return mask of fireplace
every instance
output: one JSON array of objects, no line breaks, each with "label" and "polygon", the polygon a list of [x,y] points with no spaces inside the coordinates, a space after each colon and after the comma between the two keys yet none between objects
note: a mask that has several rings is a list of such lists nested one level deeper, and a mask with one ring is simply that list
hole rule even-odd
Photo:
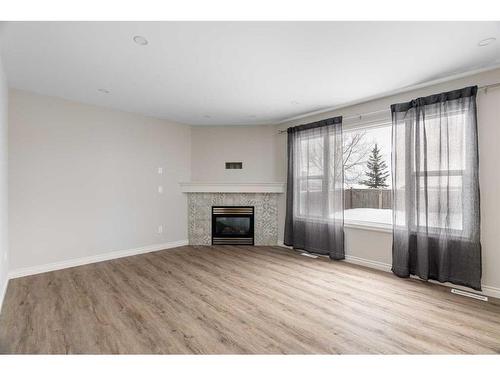
[{"label": "fireplace", "polygon": [[254,245],[254,206],[212,206],[212,245],[234,244],[243,245]]}]

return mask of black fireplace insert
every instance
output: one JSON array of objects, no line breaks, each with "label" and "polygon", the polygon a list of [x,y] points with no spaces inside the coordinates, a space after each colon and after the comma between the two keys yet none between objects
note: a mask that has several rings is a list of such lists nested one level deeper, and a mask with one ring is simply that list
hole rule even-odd
[{"label": "black fireplace insert", "polygon": [[232,244],[243,245],[254,245],[254,206],[212,206],[212,245]]}]

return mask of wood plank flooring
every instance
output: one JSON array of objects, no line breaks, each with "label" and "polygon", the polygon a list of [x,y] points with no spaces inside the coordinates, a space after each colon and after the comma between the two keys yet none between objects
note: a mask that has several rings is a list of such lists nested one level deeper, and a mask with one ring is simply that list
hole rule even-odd
[{"label": "wood plank flooring", "polygon": [[304,257],[293,251],[278,247],[254,247],[232,246],[197,247],[187,246],[10,280],[0,320],[0,353],[190,353],[205,354],[260,353],[500,353],[500,304],[496,301],[487,303],[451,294],[447,288],[411,279],[400,279],[390,274],[339,262]]}]

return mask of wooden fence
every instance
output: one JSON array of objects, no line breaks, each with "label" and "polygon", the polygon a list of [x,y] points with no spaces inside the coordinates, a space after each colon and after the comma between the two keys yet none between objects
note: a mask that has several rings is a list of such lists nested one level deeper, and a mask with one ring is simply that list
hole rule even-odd
[{"label": "wooden fence", "polygon": [[344,209],[365,208],[388,209],[392,209],[392,196],[391,198],[392,191],[388,189],[359,189],[349,188],[344,190]]}]

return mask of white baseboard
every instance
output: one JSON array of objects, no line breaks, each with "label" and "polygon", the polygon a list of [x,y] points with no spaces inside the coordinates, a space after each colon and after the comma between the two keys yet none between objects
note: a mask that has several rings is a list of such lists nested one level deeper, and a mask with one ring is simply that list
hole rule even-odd
[{"label": "white baseboard", "polygon": [[391,270],[392,266],[389,264],[381,262],[358,257],[349,255],[345,255],[345,262],[363,266],[387,272],[391,272]]},{"label": "white baseboard", "polygon": [[[498,288],[490,286],[482,286],[482,294],[500,299],[500,288]],[[477,291],[473,291],[476,293],[477,293]]]},{"label": "white baseboard", "polygon": [[88,264],[110,260],[130,256],[157,251],[167,249],[188,245],[188,239],[179,241],[157,244],[131,249],[115,251],[105,253],[92,256],[73,259],[29,267],[20,268],[9,271],[8,278],[10,279],[58,270]]},{"label": "white baseboard", "polygon": [[289,249],[293,249],[293,248],[284,244],[283,241],[278,241],[277,245],[281,247],[284,247]]},{"label": "white baseboard", "polygon": [[[389,264],[357,257],[349,255],[345,255],[345,262],[364,266],[388,272],[392,271],[391,270],[391,265]],[[287,248],[288,249],[293,249],[292,247],[284,245],[283,241],[278,241],[278,246]]]},{"label": "white baseboard", "polygon": [[3,287],[1,288],[0,293],[0,313],[2,312],[3,302],[6,294],[8,282],[9,282],[9,278],[7,276],[4,281]]},{"label": "white baseboard", "polygon": [[[359,265],[387,272],[391,272],[392,265],[390,264],[349,255],[345,255],[345,262]],[[454,284],[446,282],[447,283],[441,283],[437,281],[433,280],[428,280],[428,282],[452,288],[460,289],[472,292],[472,293],[481,294],[491,297],[498,298],[500,299],[500,288],[490,286],[482,285],[482,292],[477,291],[466,287],[458,286]],[[278,241],[278,246],[283,247],[289,249],[293,249],[291,247],[284,245],[282,241]],[[413,278],[421,280],[416,276],[410,276]]]}]

